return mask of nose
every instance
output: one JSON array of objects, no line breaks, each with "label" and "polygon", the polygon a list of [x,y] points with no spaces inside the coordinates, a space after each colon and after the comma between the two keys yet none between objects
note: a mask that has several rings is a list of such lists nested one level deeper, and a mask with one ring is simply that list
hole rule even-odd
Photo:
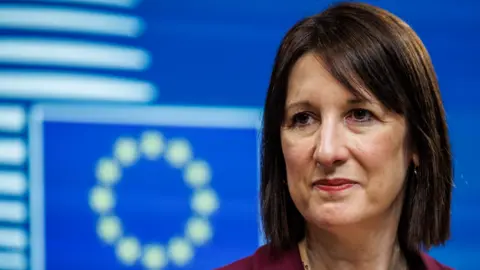
[{"label": "nose", "polygon": [[323,167],[328,168],[334,167],[342,164],[346,161],[348,157],[347,140],[344,128],[340,123],[333,121],[324,121],[321,126],[314,154],[314,158],[317,163]]}]

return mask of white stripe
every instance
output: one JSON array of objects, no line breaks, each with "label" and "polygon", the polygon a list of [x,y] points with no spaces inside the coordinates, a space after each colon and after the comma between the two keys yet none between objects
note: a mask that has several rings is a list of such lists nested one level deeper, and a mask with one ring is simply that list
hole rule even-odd
[{"label": "white stripe", "polygon": [[140,0],[43,0],[43,2],[52,2],[73,3],[78,3],[87,4],[98,5],[116,7],[128,8],[132,8],[136,6]]},{"label": "white stripe", "polygon": [[30,226],[30,260],[31,270],[45,270],[45,242],[44,201],[44,183],[43,179],[44,173],[43,168],[44,164],[43,147],[43,124],[41,121],[43,117],[42,113],[39,111],[35,113],[30,113],[28,134],[30,139],[29,144],[29,194]]},{"label": "white stripe", "polygon": [[70,73],[30,72],[9,72],[0,72],[0,96],[6,98],[25,99],[32,100],[30,99],[79,100],[108,101],[141,102],[148,102],[153,100],[156,96],[156,92],[154,86],[146,82],[113,77],[108,77]]},{"label": "white stripe", "polygon": [[27,189],[27,185],[25,177],[23,173],[19,172],[14,172],[0,171],[0,195],[12,195],[19,196],[24,195]]},{"label": "white stripe", "polygon": [[24,231],[20,229],[4,228],[0,228],[0,247],[6,248],[17,249],[24,249],[27,245],[27,237],[25,231]]},{"label": "white stripe", "polygon": [[161,106],[143,107],[131,106],[74,106],[52,105],[43,107],[41,106],[33,108],[31,114],[41,114],[48,121],[92,123],[117,124],[148,125],[159,125],[185,127],[205,127],[228,128],[251,128],[256,129],[260,128],[261,122],[261,110],[253,108],[236,108],[212,107]]},{"label": "white stripe", "polygon": [[143,22],[138,18],[119,14],[100,12],[69,8],[55,8],[9,5],[2,5],[0,8],[0,27],[4,28],[23,29],[31,30],[72,32],[133,37],[139,36],[143,30]]},{"label": "white stripe", "polygon": [[25,220],[27,216],[27,211],[25,206],[22,202],[8,201],[0,201],[0,221],[14,222],[19,223],[23,223]]},{"label": "white stripe", "polygon": [[19,252],[0,252],[0,269],[11,270],[25,270],[27,267],[27,262],[26,257],[23,253]]},{"label": "white stripe", "polygon": [[0,139],[0,164],[13,165],[21,165],[25,162],[26,156],[26,148],[25,144],[22,140],[18,139]]},{"label": "white stripe", "polygon": [[22,106],[12,105],[0,105],[0,131],[9,132],[20,132],[24,129],[25,125],[26,118],[25,114],[25,110]]},{"label": "white stripe", "polygon": [[0,39],[0,62],[33,65],[39,64],[44,65],[75,67],[101,68],[127,70],[143,70],[147,68],[150,63],[149,55],[144,50],[127,47],[101,44],[79,41],[55,40],[29,39]]}]

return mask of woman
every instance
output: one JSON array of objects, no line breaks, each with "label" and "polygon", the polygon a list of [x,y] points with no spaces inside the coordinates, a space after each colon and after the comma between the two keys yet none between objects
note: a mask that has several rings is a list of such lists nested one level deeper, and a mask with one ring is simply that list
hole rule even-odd
[{"label": "woman", "polygon": [[286,35],[278,51],[265,104],[262,155],[261,205],[264,231],[268,242],[251,256],[226,266],[222,270],[273,269],[343,269],[448,269],[422,251],[444,243],[449,238],[451,191],[453,183],[452,161],[444,111],[435,74],[428,54],[421,41],[408,25],[387,11],[366,4],[342,3],[333,6],[321,13],[298,22]]}]

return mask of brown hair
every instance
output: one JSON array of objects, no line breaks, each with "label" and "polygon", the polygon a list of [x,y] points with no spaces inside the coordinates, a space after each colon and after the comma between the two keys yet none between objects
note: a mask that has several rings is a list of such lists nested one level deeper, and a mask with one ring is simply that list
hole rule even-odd
[{"label": "brown hair", "polygon": [[296,208],[283,181],[286,179],[286,169],[280,141],[280,131],[283,120],[289,74],[293,66],[300,57],[309,52],[315,52],[332,75],[355,95],[361,95],[361,89],[367,89],[388,109],[405,117],[410,138],[420,160],[416,176],[411,166],[407,174],[404,203],[397,236],[403,249],[415,251],[444,243],[450,236],[450,209],[453,180],[452,158],[444,110],[435,73],[429,55],[420,39],[408,25],[396,16],[382,9],[367,4],[353,3],[339,3],[318,14],[301,20],[290,29],[282,41],[276,56],[264,108],[263,123],[261,169],[261,211],[264,231],[267,240],[274,248],[287,249],[297,244],[305,235],[305,226],[303,218]]}]

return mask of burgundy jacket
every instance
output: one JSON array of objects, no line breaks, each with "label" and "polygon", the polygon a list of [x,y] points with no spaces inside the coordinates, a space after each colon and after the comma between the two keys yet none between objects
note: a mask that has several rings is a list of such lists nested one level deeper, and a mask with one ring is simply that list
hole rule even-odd
[{"label": "burgundy jacket", "polygon": [[[270,247],[266,245],[261,247],[252,255],[232,263],[226,266],[216,269],[219,270],[304,270],[298,249],[298,247],[279,255],[274,258],[270,256]],[[413,262],[412,269],[415,270],[454,270],[451,268],[443,265],[425,253],[421,253],[416,262]]]}]

